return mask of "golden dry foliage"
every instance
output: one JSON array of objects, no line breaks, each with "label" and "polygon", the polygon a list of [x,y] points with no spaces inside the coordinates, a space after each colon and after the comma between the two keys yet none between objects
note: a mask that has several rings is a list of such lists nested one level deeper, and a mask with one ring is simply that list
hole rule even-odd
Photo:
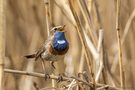
[{"label": "golden dry foliage", "polygon": [[[28,60],[22,56],[33,53],[44,43],[48,36],[50,28],[54,26],[61,25],[66,25],[66,35],[70,43],[70,48],[67,54],[63,57],[57,62],[55,62],[56,70],[54,75],[58,76],[58,74],[65,73],[71,79],[68,83],[66,77],[64,81],[57,83],[51,83],[57,80],[52,81],[50,78],[46,82],[44,78],[29,76],[31,75],[21,75],[10,73],[5,73],[4,78],[4,90],[49,90],[49,88],[55,90],[116,90],[121,87],[120,81],[119,60],[119,56],[118,51],[119,51],[117,34],[116,25],[116,1],[118,0],[7,0],[5,12],[6,12],[6,39],[5,66],[6,69],[10,69],[23,71],[32,72],[44,73],[41,65],[41,61]],[[121,0],[119,19],[120,37],[122,53],[122,60],[123,62],[125,90],[135,90],[135,74],[134,70],[135,56],[135,40],[135,0]],[[81,81],[77,80],[78,74]],[[56,84],[54,88],[52,88],[52,84]],[[89,84],[92,85],[90,89]],[[46,67],[48,65],[46,61]]]}]

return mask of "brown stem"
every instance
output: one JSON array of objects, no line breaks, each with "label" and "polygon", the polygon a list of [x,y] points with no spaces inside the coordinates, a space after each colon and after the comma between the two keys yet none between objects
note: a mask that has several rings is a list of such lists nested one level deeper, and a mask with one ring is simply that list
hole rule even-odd
[{"label": "brown stem", "polygon": [[125,84],[124,76],[123,63],[122,57],[122,53],[121,40],[120,31],[119,22],[120,10],[119,12],[120,8],[120,0],[117,0],[117,6],[116,19],[116,26],[117,34],[118,44],[119,58],[119,64],[120,74],[120,78],[121,90],[124,90],[125,87],[124,82]]},{"label": "brown stem", "polygon": [[3,77],[4,71],[3,73],[4,63],[4,52],[5,52],[4,48],[5,44],[4,46],[5,42],[5,30],[4,23],[5,25],[4,21],[5,23],[4,12],[4,8],[5,0],[0,0],[0,90],[3,90]]},{"label": "brown stem", "polygon": [[[5,69],[4,68],[4,72],[9,73],[17,74],[24,75],[32,76],[36,77],[45,78],[45,74],[33,72],[21,71],[17,70]],[[74,79],[78,81],[84,83],[82,84],[89,86],[90,88],[93,84],[94,83],[90,82],[89,83],[81,79],[74,76],[66,77],[68,76],[63,76],[63,80],[66,81],[72,81]],[[50,75],[50,79],[53,79],[58,80],[59,76],[54,75]],[[108,84],[108,88],[115,90],[119,90],[120,89],[109,85]],[[106,85],[98,83],[97,82],[97,87],[101,87],[106,86]]]}]

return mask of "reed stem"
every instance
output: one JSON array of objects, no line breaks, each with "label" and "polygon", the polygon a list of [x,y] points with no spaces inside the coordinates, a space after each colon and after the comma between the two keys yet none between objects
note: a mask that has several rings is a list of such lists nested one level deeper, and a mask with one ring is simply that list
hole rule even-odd
[{"label": "reed stem", "polygon": [[120,78],[121,90],[124,90],[125,86],[124,85],[125,80],[124,79],[124,71],[123,66],[122,53],[121,41],[120,30],[119,23],[120,9],[120,5],[121,3],[120,2],[122,1],[118,0],[117,1],[117,5],[116,9],[117,7],[116,14],[116,28],[117,32],[118,46],[118,50],[119,54],[118,52],[119,56],[119,64],[120,74]]},{"label": "reed stem", "polygon": [[5,26],[4,28],[5,24],[5,20],[4,13],[4,8],[5,0],[0,0],[0,90],[3,90],[3,79],[4,71],[3,73],[4,65],[4,59],[5,47],[4,49],[5,43]]}]

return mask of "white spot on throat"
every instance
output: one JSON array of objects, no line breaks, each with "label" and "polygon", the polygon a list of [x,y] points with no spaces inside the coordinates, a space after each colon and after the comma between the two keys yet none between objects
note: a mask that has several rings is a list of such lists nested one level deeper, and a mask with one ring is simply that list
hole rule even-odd
[{"label": "white spot on throat", "polygon": [[57,43],[62,44],[66,43],[66,41],[64,40],[58,40]]}]

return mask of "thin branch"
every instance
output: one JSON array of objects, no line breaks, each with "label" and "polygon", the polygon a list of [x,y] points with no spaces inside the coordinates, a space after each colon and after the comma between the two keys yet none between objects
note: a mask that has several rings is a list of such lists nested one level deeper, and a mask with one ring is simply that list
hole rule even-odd
[{"label": "thin branch", "polygon": [[76,85],[76,80],[74,78],[71,83],[68,85],[68,89],[66,90],[72,90],[72,89],[74,85],[75,83]]},{"label": "thin branch", "polygon": [[96,89],[99,90],[103,90],[107,88],[109,88],[109,86],[107,85],[104,86]]},{"label": "thin branch", "polygon": [[125,27],[123,35],[121,41],[122,45],[124,42],[126,37],[129,30],[129,28],[133,19],[135,18],[135,9],[134,9],[127,22]]},{"label": "thin branch", "polygon": [[[97,66],[99,62],[100,65],[99,67],[98,70],[95,81],[97,82],[99,79],[101,73],[103,69],[103,61],[101,57],[99,56],[101,55],[100,52],[102,46],[103,36],[103,30],[101,28],[99,31],[99,37],[97,49],[98,55],[98,57],[96,61],[95,60],[96,64],[96,68],[99,66]],[[97,71],[97,70],[96,69],[96,71]]]},{"label": "thin branch", "polygon": [[84,30],[83,29],[84,37],[85,39],[89,49],[91,52],[91,53],[95,60],[97,59],[99,55],[98,54],[96,49],[93,44]]},{"label": "thin branch", "polygon": [[4,59],[5,47],[4,49],[5,43],[5,17],[4,13],[5,15],[4,10],[5,0],[0,0],[0,90],[3,90],[3,77],[4,71],[3,73],[4,65]]},{"label": "thin branch", "polygon": [[[45,78],[45,74],[33,72],[21,71],[17,70],[5,69],[4,70],[5,73],[10,73],[22,75],[34,76],[35,77]],[[90,87],[94,84],[92,82],[89,82],[89,83],[81,79],[74,76],[70,76],[70,77],[63,76],[63,81],[72,81],[74,79],[80,82],[81,82],[86,85]],[[53,79],[58,80],[59,76],[54,75],[50,75],[50,79]],[[106,86],[106,85],[98,83],[97,82],[97,87],[101,87]],[[111,88],[115,90],[119,90],[119,88],[113,87],[109,85],[107,86],[110,88]]]},{"label": "thin branch", "polygon": [[78,72],[81,73],[83,73],[83,71],[85,63],[84,60],[85,62],[84,57],[84,48],[82,48],[81,55],[79,68]]},{"label": "thin branch", "polygon": [[97,0],[93,0],[93,3],[94,5],[97,18],[98,21],[97,22],[99,29],[102,29],[102,25],[103,27],[101,20],[102,20],[101,17],[99,10],[98,3],[97,5]]},{"label": "thin branch", "polygon": [[117,33],[118,45],[119,51],[118,49],[119,53],[119,62],[120,76],[121,90],[124,90],[125,87],[124,82],[125,84],[124,75],[123,64],[122,57],[122,53],[121,40],[120,31],[119,22],[120,10],[119,12],[120,8],[121,0],[117,0],[117,5],[116,18],[116,27]]},{"label": "thin branch", "polygon": [[52,89],[56,90],[60,90],[60,88],[50,87],[45,87],[47,88],[42,88],[38,90],[54,90]]},{"label": "thin branch", "polygon": [[100,29],[99,32],[99,37],[98,41],[97,52],[99,53],[101,49],[103,38],[103,29]]},{"label": "thin branch", "polygon": [[[3,70],[7,73],[11,73],[23,75],[27,75],[37,77],[45,78],[45,74],[33,72],[21,71],[17,70],[5,69]],[[51,75],[50,74],[50,79],[53,79],[58,80],[59,78],[59,76]],[[68,81],[73,80],[71,79],[75,77],[67,78],[69,77],[63,77],[64,82],[65,81]],[[92,85],[80,79],[77,80],[81,82],[82,82],[86,85],[90,86]],[[76,79],[77,79],[77,78],[76,77]]]},{"label": "thin branch", "polygon": [[51,19],[51,15],[49,5],[50,7],[50,2],[51,1],[47,0],[48,1],[44,0],[45,6],[45,11],[46,23],[46,27],[48,37],[50,34],[50,29]]}]

